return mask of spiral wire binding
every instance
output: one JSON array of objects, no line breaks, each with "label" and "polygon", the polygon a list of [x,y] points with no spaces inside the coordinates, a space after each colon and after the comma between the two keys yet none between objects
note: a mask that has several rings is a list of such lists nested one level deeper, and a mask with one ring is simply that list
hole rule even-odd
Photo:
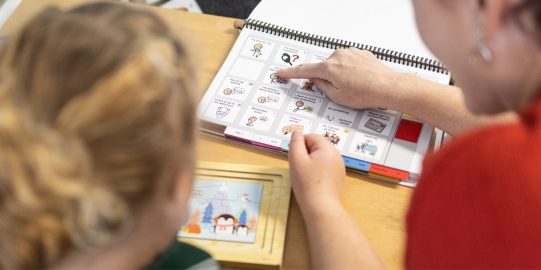
[{"label": "spiral wire binding", "polygon": [[399,64],[413,67],[447,75],[449,73],[439,61],[431,59],[391,50],[369,45],[333,38],[316,35],[286,28],[258,20],[246,19],[245,22],[244,27],[261,32],[271,34],[301,42],[317,46],[332,49],[342,49],[351,47],[369,51],[375,55],[378,59]]}]

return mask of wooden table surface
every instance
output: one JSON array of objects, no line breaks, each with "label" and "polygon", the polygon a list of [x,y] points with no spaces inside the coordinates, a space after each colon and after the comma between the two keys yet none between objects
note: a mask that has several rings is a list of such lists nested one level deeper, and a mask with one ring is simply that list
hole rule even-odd
[{"label": "wooden table surface", "polygon": [[[403,257],[405,240],[404,227],[404,219],[412,189],[370,179],[360,175],[348,173],[345,183],[345,194],[342,202],[367,237],[386,266],[390,269],[403,269]],[[199,94],[202,96],[227,56],[238,35],[238,31],[233,28],[234,19],[216,16],[197,14],[179,11],[151,8],[162,18],[191,45],[192,53],[196,57],[197,67],[199,71]],[[288,166],[286,157],[257,150],[206,136],[201,134],[198,147],[198,160],[284,167]],[[309,268],[308,246],[302,218],[297,204],[293,201],[291,206],[287,231],[286,245],[283,265],[284,269],[304,269]],[[23,0],[23,2],[0,31],[0,36],[6,36],[15,31],[35,14],[49,5],[65,8],[93,0]],[[340,229],[338,223],[336,229]]]}]

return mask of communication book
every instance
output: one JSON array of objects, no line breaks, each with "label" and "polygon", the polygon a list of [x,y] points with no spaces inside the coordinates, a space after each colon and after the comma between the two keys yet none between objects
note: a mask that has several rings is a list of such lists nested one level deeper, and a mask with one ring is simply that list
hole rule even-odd
[{"label": "communication book", "polygon": [[306,134],[313,133],[322,135],[341,152],[346,166],[349,170],[414,187],[420,173],[423,158],[429,147],[434,127],[405,114],[384,108],[352,109],[335,103],[307,79],[287,80],[276,75],[277,70],[307,63],[316,63],[326,60],[336,49],[352,47],[370,51],[385,64],[398,71],[415,74],[425,79],[444,84],[449,84],[450,75],[425,47],[417,32],[410,0],[339,0],[330,2],[319,0],[263,0],[244,23],[242,30],[229,55],[201,101],[198,113],[203,122],[204,131],[259,148],[287,154],[292,130],[299,130]]}]

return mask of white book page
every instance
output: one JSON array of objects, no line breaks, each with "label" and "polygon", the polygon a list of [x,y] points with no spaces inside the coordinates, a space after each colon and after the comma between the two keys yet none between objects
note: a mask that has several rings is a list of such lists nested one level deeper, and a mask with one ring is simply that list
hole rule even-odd
[{"label": "white book page", "polygon": [[[287,150],[292,129],[300,130],[304,133],[315,133],[325,136],[345,157],[408,172],[412,175],[418,175],[422,168],[422,160],[427,150],[433,130],[431,125],[420,123],[416,120],[398,112],[382,109],[353,110],[333,103],[318,89],[306,80],[283,80],[275,76],[277,70],[305,63],[317,63],[325,60],[334,50],[313,45],[246,27],[239,36],[229,55],[200,103],[198,113],[201,120],[219,126],[207,129],[216,134],[224,133],[227,137],[249,142],[256,147],[279,151]],[[415,26],[411,4],[408,0],[380,0],[376,1],[360,0],[333,0],[332,5],[322,1],[294,0],[263,0],[249,18],[298,31],[370,45],[427,58],[433,58],[420,39]],[[400,72],[411,73],[426,79],[444,84],[449,84],[450,75],[384,61],[383,63]],[[354,162],[353,168],[366,170],[363,164]]]},{"label": "white book page", "polygon": [[[304,134],[313,133],[323,135],[346,157],[417,174],[421,168],[421,161],[428,146],[433,127],[429,125],[410,121],[410,125],[417,125],[419,134],[412,138],[404,138],[397,140],[403,120],[402,114],[395,111],[380,109],[355,110],[338,105],[329,100],[323,92],[306,80],[283,80],[273,75],[277,70],[306,63],[315,63],[323,61],[334,51],[247,28],[240,34],[228,57],[203,98],[199,106],[199,116],[202,120],[226,127],[224,134],[277,150],[282,149],[287,150],[292,130],[301,130]],[[415,73],[421,76],[421,71],[411,71],[398,64],[383,62],[400,71]],[[428,72],[423,76],[435,76],[429,79],[439,81],[436,73]]]},{"label": "white book page", "polygon": [[417,30],[411,0],[335,0],[331,1],[315,0],[263,0],[252,13],[249,18],[263,21],[284,27],[300,31],[379,47],[432,59],[436,59],[423,43]]}]

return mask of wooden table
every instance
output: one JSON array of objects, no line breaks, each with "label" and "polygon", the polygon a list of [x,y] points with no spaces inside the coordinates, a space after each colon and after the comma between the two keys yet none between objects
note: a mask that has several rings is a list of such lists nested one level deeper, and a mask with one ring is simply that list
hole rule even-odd
[{"label": "wooden table", "polygon": [[[372,180],[360,175],[349,173],[345,181],[345,194],[343,198],[343,203],[368,238],[378,254],[388,268],[393,269],[402,269],[405,239],[404,230],[404,218],[412,190],[404,187]],[[199,92],[201,97],[227,56],[238,35],[238,31],[233,28],[234,19],[229,18],[162,9],[152,8],[161,17],[180,35],[192,45],[192,53],[196,56],[199,72]],[[199,141],[198,160],[228,162],[246,164],[288,167],[287,158],[277,155],[242,146],[202,135]],[[286,245],[283,265],[285,269],[304,269],[309,268],[308,246],[302,218],[297,204],[292,202],[288,224]],[[13,32],[35,14],[47,6],[52,4],[62,8],[69,7],[93,0],[25,0],[0,31],[0,36],[8,35]]]}]

